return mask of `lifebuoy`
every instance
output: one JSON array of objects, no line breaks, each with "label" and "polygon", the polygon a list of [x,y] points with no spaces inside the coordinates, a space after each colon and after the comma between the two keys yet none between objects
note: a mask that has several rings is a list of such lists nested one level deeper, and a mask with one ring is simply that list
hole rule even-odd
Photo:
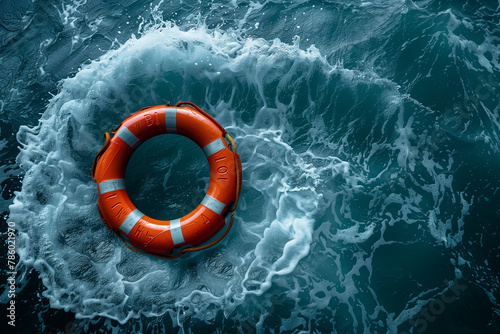
[{"label": "lifebuoy", "polygon": [[[225,217],[228,212],[234,210],[239,196],[242,174],[241,162],[231,138],[218,122],[194,104],[187,102],[180,102],[176,106],[162,105],[141,109],[124,120],[111,139],[107,134],[106,143],[94,160],[93,175],[96,181],[99,195],[98,206],[101,217],[105,224],[125,242],[137,250],[164,257],[175,257],[187,251],[198,250],[202,248],[193,248],[209,241],[225,226]],[[133,153],[143,143],[154,136],[171,133],[182,135],[192,140],[201,147],[208,160],[210,171],[210,183],[206,194],[202,201],[193,211],[183,217],[166,221],[154,219],[139,211],[130,200],[126,190],[124,177],[127,164]],[[219,239],[207,246],[217,242],[226,234],[232,223],[232,218],[229,227]],[[176,254],[172,256],[174,249],[185,247]],[[226,139],[230,140],[231,146]]]}]

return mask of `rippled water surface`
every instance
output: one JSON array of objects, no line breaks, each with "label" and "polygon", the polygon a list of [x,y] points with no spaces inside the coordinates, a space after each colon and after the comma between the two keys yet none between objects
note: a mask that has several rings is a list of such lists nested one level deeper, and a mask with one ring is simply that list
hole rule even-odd
[{"label": "rippled water surface", "polygon": [[[16,223],[18,333],[48,332],[206,333],[497,333],[500,328],[499,246],[500,200],[500,1],[468,1],[464,4],[450,1],[233,1],[8,1],[0,3],[0,118],[2,241],[7,239],[7,221]],[[234,226],[225,239],[214,248],[168,261],[129,251],[105,226],[98,215],[96,185],[90,174],[93,159],[103,144],[102,134],[117,127],[124,118],[143,107],[186,100],[194,102],[217,119],[234,138],[243,164],[243,188]],[[167,134],[150,141],[135,153],[127,169],[127,187],[135,204],[145,213],[165,219],[187,214],[201,201],[209,183],[208,166],[200,148],[185,138]],[[9,303],[6,284],[0,289],[2,303]]]}]

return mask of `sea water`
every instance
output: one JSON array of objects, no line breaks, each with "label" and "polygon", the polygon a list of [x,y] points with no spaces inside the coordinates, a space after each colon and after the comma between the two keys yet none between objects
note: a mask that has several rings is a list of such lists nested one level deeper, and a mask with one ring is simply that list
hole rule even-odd
[{"label": "sea water", "polygon": [[[102,2],[87,0],[50,1],[3,1],[0,10],[0,85],[3,236],[7,240],[7,222],[15,223],[16,235],[17,331],[38,332],[216,333],[496,333],[500,327],[499,295],[500,151],[500,1],[374,1],[146,1]],[[143,107],[180,101],[193,101],[217,119],[234,138],[243,166],[242,192],[233,228],[222,242],[211,249],[167,261],[128,250],[101,221],[97,209],[97,189],[90,173],[94,156],[104,143],[103,134],[116,128],[124,118]],[[183,137],[165,134],[146,143],[136,151],[127,169],[127,188],[136,206],[154,218],[171,219],[187,214],[201,201],[209,183],[208,165],[199,147]],[[8,305],[8,284],[4,284],[0,300]]]}]

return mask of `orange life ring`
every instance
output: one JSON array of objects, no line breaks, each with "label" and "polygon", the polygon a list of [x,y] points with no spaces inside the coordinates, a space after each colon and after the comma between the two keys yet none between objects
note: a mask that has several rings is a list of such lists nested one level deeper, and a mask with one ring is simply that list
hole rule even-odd
[{"label": "orange life ring", "polygon": [[[128,117],[124,120],[111,139],[107,136],[107,142],[94,161],[93,175],[98,187],[98,206],[101,217],[107,226],[130,245],[136,249],[156,255],[167,257],[176,257],[183,252],[201,249],[186,247],[175,256],[170,256],[175,249],[188,245],[196,247],[210,240],[225,226],[225,217],[228,212],[233,210],[239,196],[242,173],[241,160],[234,147],[234,143],[225,130],[216,120],[192,103],[180,102],[176,106],[164,105],[144,108]],[[142,143],[155,136],[170,133],[179,134],[191,139],[200,146],[207,157],[210,169],[210,181],[207,193],[199,205],[190,213],[181,218],[165,221],[151,218],[139,211],[130,200],[126,190],[124,177],[127,164],[133,153]],[[228,144],[226,137],[231,141],[232,150]],[[229,228],[217,242],[226,234]]]}]

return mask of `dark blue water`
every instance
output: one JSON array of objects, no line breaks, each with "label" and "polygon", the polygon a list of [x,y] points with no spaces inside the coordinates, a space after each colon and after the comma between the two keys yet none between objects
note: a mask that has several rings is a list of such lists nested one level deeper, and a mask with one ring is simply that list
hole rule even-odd
[{"label": "dark blue water", "polygon": [[[8,295],[8,221],[16,228],[16,332],[21,333],[82,333],[87,332],[156,333],[497,333],[500,328],[499,235],[500,211],[500,2],[496,1],[318,1],[110,1],[4,1],[0,2],[0,125],[3,261],[0,294],[4,311],[11,299]],[[96,186],[90,172],[93,158],[103,144],[102,134],[115,128],[128,115],[146,106],[191,100],[215,117],[235,139],[243,164],[243,187],[234,227],[221,244],[206,251],[167,261],[129,251],[105,226],[98,216]],[[143,212],[160,218],[184,215],[200,202],[209,180],[207,164],[196,145],[176,136],[162,136],[142,146],[134,155],[127,171],[127,186],[134,202]],[[2,328],[11,328],[3,316]]]}]

